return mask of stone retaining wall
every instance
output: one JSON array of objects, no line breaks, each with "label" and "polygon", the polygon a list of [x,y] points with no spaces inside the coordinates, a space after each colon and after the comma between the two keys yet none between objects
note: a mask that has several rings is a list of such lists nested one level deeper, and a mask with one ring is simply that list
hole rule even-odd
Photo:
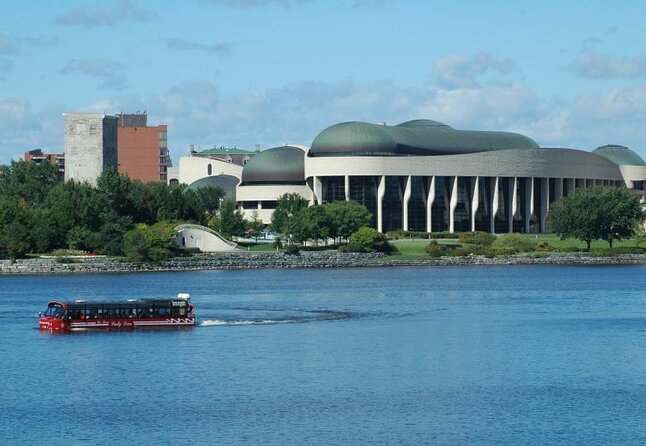
[{"label": "stone retaining wall", "polygon": [[112,273],[154,271],[179,271],[221,269],[296,268],[335,268],[358,267],[411,266],[505,265],[586,265],[639,264],[646,263],[646,255],[625,255],[609,257],[593,257],[580,253],[561,253],[542,256],[510,256],[487,258],[482,256],[446,257],[435,259],[413,260],[401,260],[396,256],[388,257],[380,253],[339,253],[331,252],[304,252],[299,255],[290,255],[279,252],[244,252],[226,253],[205,257],[181,258],[153,264],[139,264],[124,262],[109,258],[86,258],[74,259],[75,263],[61,263],[53,259],[40,259],[0,260],[0,274],[47,274],[70,273]]}]

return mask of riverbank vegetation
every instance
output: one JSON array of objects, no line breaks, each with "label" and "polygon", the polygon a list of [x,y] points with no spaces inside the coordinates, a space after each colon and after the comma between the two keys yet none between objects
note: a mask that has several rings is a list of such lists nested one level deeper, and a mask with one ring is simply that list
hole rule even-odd
[{"label": "riverbank vegetation", "polygon": [[193,190],[185,186],[133,181],[113,170],[107,170],[99,178],[96,186],[72,181],[61,183],[57,168],[47,163],[37,164],[20,162],[0,167],[0,258],[19,258],[31,253],[48,253],[69,249],[84,252],[126,257],[133,262],[154,262],[185,254],[175,243],[174,227],[181,223],[193,223],[208,226],[229,238],[246,236],[240,247],[250,251],[282,250],[295,254],[302,250],[337,249],[342,252],[381,252],[398,255],[398,259],[407,260],[459,256],[547,255],[554,252],[573,252],[585,250],[591,255],[612,255],[624,253],[643,253],[646,237],[643,225],[645,215],[638,197],[626,189],[595,187],[582,189],[550,206],[549,221],[557,234],[508,234],[497,236],[483,232],[451,233],[446,232],[420,233],[399,231],[385,235],[371,228],[373,217],[365,207],[353,201],[343,201],[312,206],[299,194],[284,194],[278,201],[270,227],[277,235],[272,244],[254,244],[264,227],[256,215],[248,222],[233,201],[226,199],[223,188],[211,187]]},{"label": "riverbank vegetation", "polygon": [[61,183],[57,168],[48,163],[27,163],[20,161],[7,165],[0,166],[0,258],[20,258],[29,253],[46,253],[58,249],[68,248],[116,256],[133,254],[134,245],[140,252],[133,257],[148,260],[175,255],[179,252],[172,242],[172,231],[168,232],[168,227],[181,222],[204,224],[217,211],[220,200],[224,195],[224,189],[213,187],[193,191],[182,185],[167,185],[163,183],[141,183],[120,175],[115,170],[106,170],[99,178],[96,187],[83,183],[72,181]]}]

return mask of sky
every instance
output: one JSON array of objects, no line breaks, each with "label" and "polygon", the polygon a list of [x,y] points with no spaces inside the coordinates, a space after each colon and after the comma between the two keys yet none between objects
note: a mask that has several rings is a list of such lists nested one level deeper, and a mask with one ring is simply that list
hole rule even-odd
[{"label": "sky", "polygon": [[433,119],[460,129],[513,131],[525,134],[544,147],[564,147],[591,150],[605,144],[625,144],[646,158],[646,17],[646,4],[636,0],[605,1],[329,0],[32,0],[25,2],[3,2],[0,17],[0,165],[21,157],[25,151],[38,148],[51,153],[63,152],[63,112],[130,113],[147,110],[149,125],[168,124],[168,143],[174,163],[194,144],[199,150],[217,146],[266,149],[288,143],[309,145],[318,133],[334,123],[350,121],[398,123],[412,119]]}]

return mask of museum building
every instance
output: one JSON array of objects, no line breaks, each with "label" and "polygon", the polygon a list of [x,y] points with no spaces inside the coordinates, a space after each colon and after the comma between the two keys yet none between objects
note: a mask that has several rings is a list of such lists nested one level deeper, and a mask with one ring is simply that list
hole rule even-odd
[{"label": "museum building", "polygon": [[261,151],[241,169],[234,198],[249,217],[253,211],[265,222],[269,221],[277,200],[284,193],[297,192],[315,204],[346,200],[354,200],[366,206],[373,216],[373,227],[382,232],[401,230],[433,232],[444,231],[455,232],[479,230],[498,233],[511,232],[549,232],[547,217],[550,204],[578,188],[600,185],[631,188],[643,198],[646,162],[628,147],[614,145],[602,146],[591,152],[564,148],[541,148],[535,141],[521,134],[505,132],[457,130],[445,124],[430,120],[412,120],[393,126],[355,122],[340,123],[327,128],[317,135],[310,148],[284,146]]}]

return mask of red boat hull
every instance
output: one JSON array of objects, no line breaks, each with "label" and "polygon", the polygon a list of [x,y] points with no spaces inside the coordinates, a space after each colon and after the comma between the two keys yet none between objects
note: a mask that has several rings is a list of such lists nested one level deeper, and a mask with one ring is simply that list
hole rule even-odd
[{"label": "red boat hull", "polygon": [[41,330],[62,332],[67,331],[102,329],[122,329],[137,328],[160,327],[175,327],[194,326],[196,323],[195,317],[144,318],[110,319],[67,320],[53,317],[41,317],[39,320],[39,326]]}]

